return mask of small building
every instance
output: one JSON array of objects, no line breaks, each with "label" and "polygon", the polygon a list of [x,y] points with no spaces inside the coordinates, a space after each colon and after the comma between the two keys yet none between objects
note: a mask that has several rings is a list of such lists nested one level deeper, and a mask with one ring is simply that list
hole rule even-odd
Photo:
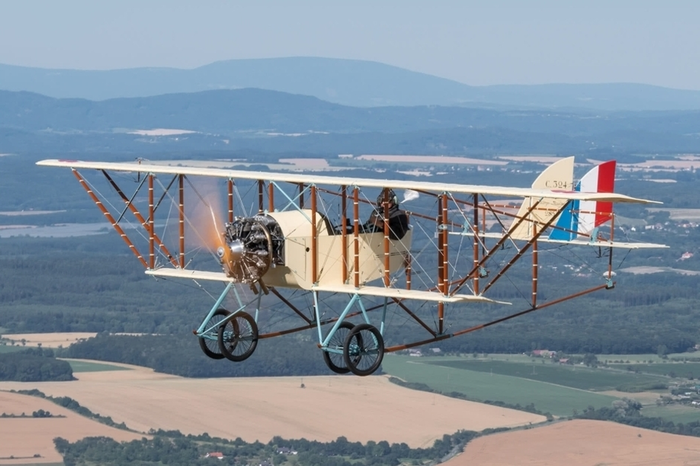
[{"label": "small building", "polygon": [[221,460],[225,457],[224,456],[222,452],[210,452],[205,455],[205,458],[216,458],[220,460]]},{"label": "small building", "polygon": [[552,351],[544,349],[537,349],[539,350],[534,350],[532,351],[532,355],[536,357],[549,358],[554,358],[556,355],[556,351]]},{"label": "small building", "polygon": [[297,455],[298,452],[290,448],[285,447],[281,447],[277,449],[277,454],[290,455]]}]

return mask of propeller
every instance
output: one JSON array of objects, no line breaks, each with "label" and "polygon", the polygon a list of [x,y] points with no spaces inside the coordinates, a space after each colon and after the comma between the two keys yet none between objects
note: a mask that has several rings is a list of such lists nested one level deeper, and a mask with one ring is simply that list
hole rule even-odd
[{"label": "propeller", "polygon": [[226,246],[223,234],[225,230],[225,223],[221,215],[220,202],[217,195],[214,191],[199,188],[201,203],[197,204],[194,211],[190,215],[191,223],[192,227],[196,230],[193,236],[198,246],[218,254],[220,249]]}]

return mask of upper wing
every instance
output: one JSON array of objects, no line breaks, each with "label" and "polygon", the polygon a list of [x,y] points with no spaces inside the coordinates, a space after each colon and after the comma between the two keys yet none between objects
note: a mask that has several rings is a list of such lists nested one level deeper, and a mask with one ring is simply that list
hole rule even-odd
[{"label": "upper wing", "polygon": [[37,165],[79,169],[80,168],[89,169],[162,174],[207,176],[223,178],[256,180],[263,179],[276,182],[286,182],[304,184],[317,184],[355,186],[382,188],[387,187],[420,191],[443,192],[467,194],[477,193],[485,195],[571,200],[617,202],[651,204],[660,204],[660,202],[632,197],[616,193],[584,192],[577,192],[565,189],[558,190],[472,185],[417,181],[378,179],[369,179],[289,173],[234,170],[215,168],[204,168],[182,165],[173,166],[150,163],[129,163],[91,162],[72,160],[50,159],[37,162]]}]

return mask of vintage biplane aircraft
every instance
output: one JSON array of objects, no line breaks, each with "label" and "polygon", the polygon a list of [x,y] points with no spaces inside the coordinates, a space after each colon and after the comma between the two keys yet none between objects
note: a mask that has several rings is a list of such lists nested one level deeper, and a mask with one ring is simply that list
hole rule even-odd
[{"label": "vintage biplane aircraft", "polygon": [[[613,288],[613,248],[654,248],[660,245],[616,241],[612,203],[654,203],[613,192],[615,162],[602,163],[574,184],[574,159],[570,156],[551,165],[527,188],[470,185],[238,170],[217,167],[221,163],[133,162],[126,163],[44,160],[37,165],[68,168],[150,275],[163,279],[188,279],[203,287],[202,283],[218,282],[223,289],[210,297],[214,302],[196,331],[202,351],[211,358],[243,361],[253,354],[259,340],[314,328],[325,363],[335,373],[373,374],[381,364],[384,354],[437,342],[474,331],[599,290]],[[547,244],[558,249],[579,245],[594,246],[603,272],[581,281],[579,290],[542,299],[545,265]],[[508,272],[526,274],[525,309],[462,328],[455,328],[447,318],[468,312],[473,305],[497,306],[511,304],[502,299],[515,282],[502,280]],[[398,233],[392,230],[390,210],[399,204],[408,218],[408,228]],[[390,345],[389,326],[412,326],[424,334],[400,332]],[[378,228],[367,228],[367,213],[381,219]],[[403,192],[406,198],[400,201],[395,192]]]}]

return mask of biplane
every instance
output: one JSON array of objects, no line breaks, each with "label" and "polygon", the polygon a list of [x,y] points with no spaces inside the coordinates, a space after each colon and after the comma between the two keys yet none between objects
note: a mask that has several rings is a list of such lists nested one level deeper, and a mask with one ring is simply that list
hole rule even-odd
[{"label": "biplane", "polygon": [[[312,329],[328,369],[339,374],[371,375],[380,367],[384,354],[435,343],[494,325],[595,291],[614,288],[613,248],[659,248],[656,244],[616,241],[613,203],[651,203],[655,202],[614,193],[615,162],[602,163],[574,184],[574,158],[561,159],[543,171],[530,188],[450,184],[431,181],[394,180],[230,169],[199,163],[136,162],[120,163],[55,160],[40,161],[37,165],[68,168],[151,277],[187,281],[221,287],[209,295],[213,303],[194,332],[206,357],[240,362],[252,356],[260,340]],[[581,289],[559,296],[542,298],[547,243],[553,247],[595,246],[598,260],[603,259],[602,273],[581,282]],[[515,272],[526,275],[525,308],[473,325],[456,328],[448,319],[478,305],[497,307],[512,304],[501,298],[513,283],[502,278]],[[390,226],[389,207],[398,203],[407,219],[407,229],[397,236]],[[390,327],[410,325],[418,330],[391,337]],[[365,229],[368,213],[381,219],[378,228]],[[405,193],[401,201],[395,193]]]}]

